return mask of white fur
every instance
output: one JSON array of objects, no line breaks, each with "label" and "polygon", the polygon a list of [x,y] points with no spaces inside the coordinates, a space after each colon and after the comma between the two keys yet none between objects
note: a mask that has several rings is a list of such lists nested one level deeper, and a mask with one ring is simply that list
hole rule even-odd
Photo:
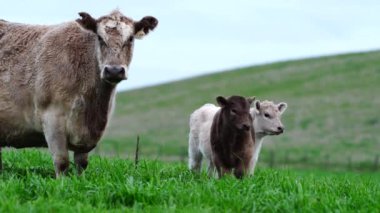
[{"label": "white fur", "polygon": [[[212,162],[212,153],[210,141],[210,134],[213,118],[220,107],[216,106],[213,104],[206,104],[193,112],[190,117],[189,147],[188,151],[189,155],[189,169],[196,171],[200,171],[203,157],[205,157],[208,163],[208,173],[211,177],[214,171],[214,166]],[[270,103],[268,108],[274,111],[272,113],[273,119],[260,118],[265,114],[262,110],[267,110],[263,107],[259,110],[254,107],[250,109],[253,120],[253,124],[255,131],[255,146],[251,166],[248,172],[253,175],[263,143],[263,138],[268,135],[273,135],[273,129],[279,126],[283,126],[280,119],[281,114],[285,111],[286,105],[282,109],[282,111],[275,112],[279,105],[274,105],[273,102],[262,102],[266,104]]]},{"label": "white fur", "polygon": [[123,42],[126,42],[129,37],[133,35],[133,30],[131,26],[126,24],[122,22],[120,22],[120,23],[117,27],[120,32],[121,32],[122,36]]}]

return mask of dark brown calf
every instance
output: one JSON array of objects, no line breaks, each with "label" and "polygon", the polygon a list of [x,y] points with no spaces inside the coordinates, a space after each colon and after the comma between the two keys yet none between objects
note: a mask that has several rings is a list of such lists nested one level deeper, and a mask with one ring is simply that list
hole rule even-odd
[{"label": "dark brown calf", "polygon": [[241,97],[242,96],[232,96],[226,99],[222,96],[217,97],[217,101],[221,108],[214,117],[211,129],[210,138],[213,158],[213,162],[217,170],[219,178],[221,177],[226,173],[231,173],[232,171],[237,178],[242,178],[244,174],[248,171],[252,156],[254,145],[252,118],[250,114],[250,106],[254,99]]}]

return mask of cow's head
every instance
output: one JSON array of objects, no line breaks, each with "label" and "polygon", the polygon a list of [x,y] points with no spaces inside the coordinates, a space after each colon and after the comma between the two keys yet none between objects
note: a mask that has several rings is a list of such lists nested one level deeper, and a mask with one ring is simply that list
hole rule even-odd
[{"label": "cow's head", "polygon": [[132,58],[134,42],[134,39],[141,39],[157,26],[158,20],[151,16],[146,16],[139,21],[135,21],[125,16],[120,11],[113,11],[111,14],[95,19],[87,13],[83,12],[78,14],[82,17],[76,20],[82,27],[96,34],[97,36],[96,44],[97,56],[100,72],[101,79],[112,84],[116,84],[122,80],[127,79],[128,75],[128,68]]},{"label": "cow's head", "polygon": [[255,133],[257,133],[265,135],[278,135],[283,133],[284,131],[284,126],[281,121],[281,116],[286,109],[287,108],[287,104],[283,102],[276,104],[270,101],[265,101],[259,102],[261,101],[257,100],[254,105],[256,105],[252,108],[251,109],[251,113],[254,118],[254,123]]},{"label": "cow's head", "polygon": [[226,121],[228,125],[232,126],[237,129],[247,131],[251,129],[252,125],[252,118],[250,114],[250,106],[251,104],[254,100],[254,98],[246,98],[239,96],[232,96],[227,99],[221,96],[218,96],[216,100],[217,100],[217,102],[221,108],[221,114],[222,118]]}]

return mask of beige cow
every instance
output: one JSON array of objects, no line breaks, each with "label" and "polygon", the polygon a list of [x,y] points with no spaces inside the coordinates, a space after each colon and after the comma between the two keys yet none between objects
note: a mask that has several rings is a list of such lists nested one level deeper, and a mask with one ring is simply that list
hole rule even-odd
[{"label": "beige cow", "polygon": [[114,11],[108,15],[96,19],[83,12],[79,14],[82,18],[61,24],[48,26],[20,24],[0,20],[0,147],[6,146],[19,148],[47,146],[52,154],[57,177],[66,171],[69,165],[68,149],[74,151],[74,160],[80,173],[88,164],[88,152],[94,148],[102,136],[108,122],[115,101],[115,88],[118,83],[128,77],[128,69],[132,58],[134,39],[142,38],[157,26],[158,22],[154,17],[148,16],[139,21],[135,21],[125,16],[120,11]]}]

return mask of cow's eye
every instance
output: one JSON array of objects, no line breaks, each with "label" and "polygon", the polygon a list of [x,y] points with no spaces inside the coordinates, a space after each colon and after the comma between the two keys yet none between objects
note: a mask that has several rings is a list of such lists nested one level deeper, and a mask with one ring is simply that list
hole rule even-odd
[{"label": "cow's eye", "polygon": [[238,112],[234,109],[232,109],[231,112],[235,114]]},{"label": "cow's eye", "polygon": [[267,113],[266,113],[263,115],[267,118],[270,118],[270,115]]},{"label": "cow's eye", "polygon": [[128,41],[123,44],[123,48],[127,47],[127,46],[132,44],[134,40],[134,37],[132,36],[127,40]]},{"label": "cow's eye", "polygon": [[134,37],[132,35],[128,40],[129,44],[130,43],[134,41]]},{"label": "cow's eye", "polygon": [[103,39],[102,37],[98,36],[98,39],[101,45],[103,45],[107,46],[107,45]]}]

